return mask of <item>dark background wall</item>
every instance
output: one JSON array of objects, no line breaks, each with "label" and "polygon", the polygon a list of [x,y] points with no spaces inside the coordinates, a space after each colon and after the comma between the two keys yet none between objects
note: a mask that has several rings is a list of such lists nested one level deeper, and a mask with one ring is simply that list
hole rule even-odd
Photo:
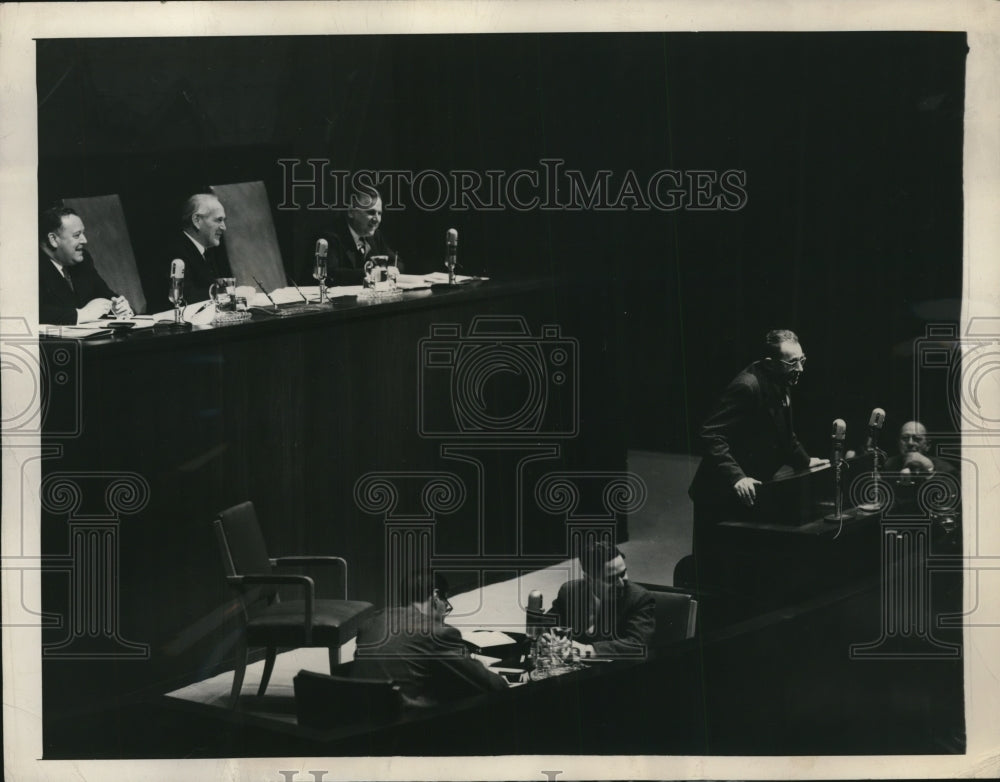
[{"label": "dark background wall", "polygon": [[[539,170],[542,158],[558,158],[589,177],[609,169],[616,187],[631,170],[642,183],[658,170],[746,171],[746,205],[737,211],[420,210],[403,194],[407,208],[386,214],[385,229],[414,272],[438,267],[445,228],[459,228],[466,268],[500,277],[574,270],[606,275],[610,295],[621,296],[619,335],[625,347],[631,446],[685,452],[715,395],[736,371],[758,355],[757,345],[769,327],[797,329],[810,359],[797,404],[798,430],[809,449],[826,452],[830,419],[844,416],[856,441],[872,405],[886,407],[891,431],[914,413],[914,342],[931,322],[956,321],[961,293],[962,162],[965,38],[961,33],[711,34],[706,33],[74,40],[38,41],[39,181],[42,204],[59,197],[120,193],[146,284],[160,286],[167,274],[154,259],[181,196],[199,185],[263,179],[275,207],[282,198],[281,158],[327,158],[334,169]],[[305,209],[274,211],[286,266],[294,273],[305,258],[312,230],[329,215]],[[918,413],[935,429],[950,429],[945,384],[928,375]]]}]

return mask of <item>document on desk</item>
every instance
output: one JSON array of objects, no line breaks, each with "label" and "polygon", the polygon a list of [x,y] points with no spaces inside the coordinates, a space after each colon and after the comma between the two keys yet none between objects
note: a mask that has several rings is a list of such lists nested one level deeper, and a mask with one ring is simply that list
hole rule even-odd
[{"label": "document on desk", "polygon": [[43,336],[67,339],[85,339],[98,336],[107,336],[112,333],[112,329],[102,326],[89,324],[69,325],[58,325],[40,324],[40,332]]},{"label": "document on desk", "polygon": [[459,628],[463,640],[485,649],[489,647],[507,645],[516,643],[516,639],[505,633],[498,631],[467,628]]},{"label": "document on desk", "polygon": [[424,275],[401,274],[397,276],[397,287],[401,290],[416,290],[431,287],[431,282],[425,279]]},{"label": "document on desk", "polygon": [[[183,313],[183,321],[196,325],[210,325],[215,315],[215,307],[210,299],[185,305]],[[173,322],[175,318],[175,312],[172,308],[161,312],[156,313],[153,317],[154,322]]]},{"label": "document on desk", "polygon": [[482,654],[492,656],[497,660],[502,659],[510,648],[517,645],[518,641],[509,635],[500,631],[484,630],[479,630],[471,628],[459,628],[463,640],[472,650]]},{"label": "document on desk", "polygon": [[[434,284],[447,284],[449,281],[449,274],[442,272],[435,272],[421,276],[427,283]],[[456,273],[455,278],[455,283],[463,283],[471,281],[485,281],[489,279],[488,277],[457,275]]]},{"label": "document on desk", "polygon": [[102,319],[80,323],[76,328],[87,329],[91,328],[96,329],[120,328],[124,327],[133,330],[139,330],[153,327],[155,324],[154,316],[150,315],[141,315],[128,319]]}]

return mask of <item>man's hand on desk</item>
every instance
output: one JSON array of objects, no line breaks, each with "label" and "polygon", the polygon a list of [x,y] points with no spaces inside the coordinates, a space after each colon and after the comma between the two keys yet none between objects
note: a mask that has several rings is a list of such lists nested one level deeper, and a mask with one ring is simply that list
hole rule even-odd
[{"label": "man's hand on desk", "polygon": [[753,506],[756,496],[756,486],[761,484],[761,481],[750,477],[744,477],[736,482],[733,487],[740,501],[744,506],[749,507]]},{"label": "man's hand on desk", "polygon": [[809,467],[811,468],[830,464],[830,460],[816,457],[810,457]]},{"label": "man's hand on desk", "polygon": [[100,319],[108,313],[112,307],[112,301],[106,298],[94,298],[81,308],[77,310],[78,315],[77,319],[77,323],[84,323]]},{"label": "man's hand on desk", "polygon": [[111,308],[113,316],[118,319],[127,320],[134,317],[134,313],[126,297],[122,296],[117,296],[111,299]]}]

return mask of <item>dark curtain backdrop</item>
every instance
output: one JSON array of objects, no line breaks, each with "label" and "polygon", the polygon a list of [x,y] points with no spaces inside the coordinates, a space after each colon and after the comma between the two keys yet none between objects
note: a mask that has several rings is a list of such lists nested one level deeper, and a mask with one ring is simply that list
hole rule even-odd
[{"label": "dark curtain backdrop", "polygon": [[[737,211],[463,210],[408,208],[386,214],[384,229],[415,272],[439,267],[445,229],[458,228],[465,268],[499,277],[578,270],[606,275],[610,294],[622,301],[618,333],[628,351],[622,383],[628,391],[631,446],[685,452],[714,397],[734,374],[754,357],[766,329],[785,326],[800,332],[809,361],[797,403],[798,429],[808,448],[826,453],[831,419],[844,416],[856,441],[872,405],[887,408],[890,431],[917,412],[936,430],[950,427],[945,382],[914,367],[913,345],[930,323],[957,321],[962,274],[962,145],[966,40],[962,33],[593,34],[46,40],[38,41],[39,183],[43,206],[55,198],[120,193],[146,285],[161,285],[167,273],[152,264],[182,195],[200,185],[262,179],[276,207],[283,191],[279,158],[325,158],[335,170],[539,170],[542,158],[558,158],[590,179],[606,168],[616,189],[630,170],[641,183],[662,169],[746,172],[747,204]],[[274,211],[285,263],[294,274],[308,254],[312,232],[329,214],[304,208]],[[914,382],[921,385],[921,410],[914,411]]]}]

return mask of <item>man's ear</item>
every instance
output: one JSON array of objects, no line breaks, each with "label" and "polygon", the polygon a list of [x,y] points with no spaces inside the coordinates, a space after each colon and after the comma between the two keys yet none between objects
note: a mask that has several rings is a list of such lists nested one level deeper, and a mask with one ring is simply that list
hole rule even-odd
[{"label": "man's ear", "polygon": [[49,243],[50,248],[54,249],[58,248],[59,244],[57,235],[53,232],[49,232],[47,235],[47,239]]}]

